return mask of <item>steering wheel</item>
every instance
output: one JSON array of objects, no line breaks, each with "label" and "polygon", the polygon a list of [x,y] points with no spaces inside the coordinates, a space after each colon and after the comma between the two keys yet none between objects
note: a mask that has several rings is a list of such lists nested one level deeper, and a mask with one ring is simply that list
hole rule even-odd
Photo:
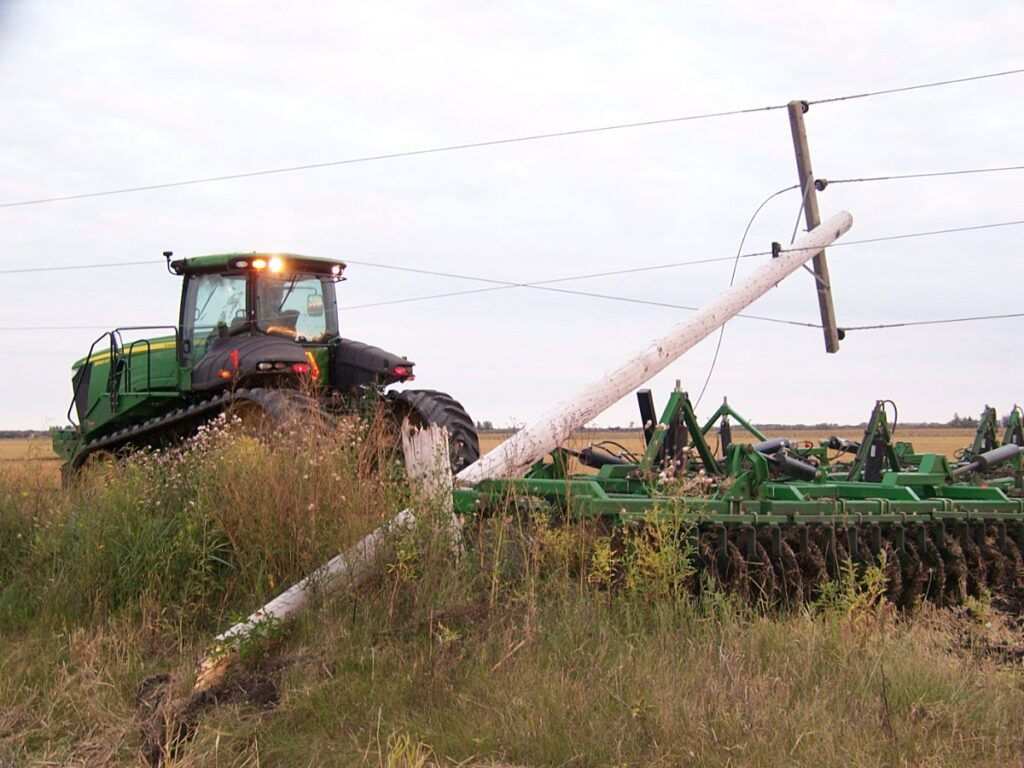
[{"label": "steering wheel", "polygon": [[272,334],[286,336],[290,338],[297,338],[298,334],[296,327],[300,316],[300,312],[296,310],[288,310],[281,313],[276,319],[275,323],[267,326],[265,330],[268,334]]}]

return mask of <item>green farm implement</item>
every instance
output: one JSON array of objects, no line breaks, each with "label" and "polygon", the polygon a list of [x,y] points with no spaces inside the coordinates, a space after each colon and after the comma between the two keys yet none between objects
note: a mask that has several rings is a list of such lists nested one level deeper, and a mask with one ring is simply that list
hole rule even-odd
[{"label": "green farm implement", "polygon": [[[1021,444],[995,445],[956,464],[939,454],[915,454],[911,445],[893,443],[884,401],[877,404],[861,441],[834,437],[814,447],[800,447],[783,438],[768,440],[726,403],[701,425],[685,392],[674,391],[659,419],[654,419],[650,391],[638,392],[647,448],[641,456],[615,455],[594,446],[578,452],[560,448],[517,478],[492,478],[454,492],[456,510],[468,515],[498,513],[512,502],[544,511],[559,521],[600,520],[609,528],[668,523],[690,540],[696,571],[694,590],[710,583],[766,601],[796,601],[813,596],[824,582],[837,577],[846,562],[883,567],[890,596],[898,604],[909,604],[921,596],[939,603],[962,603],[968,596],[1015,585],[1024,577],[1024,497],[1020,482]],[[736,420],[760,441],[753,444],[732,443],[730,419]],[[719,456],[711,447],[709,436],[716,422],[719,426]],[[592,471],[570,472],[573,460]],[[853,458],[844,464],[829,458],[847,454]]]}]

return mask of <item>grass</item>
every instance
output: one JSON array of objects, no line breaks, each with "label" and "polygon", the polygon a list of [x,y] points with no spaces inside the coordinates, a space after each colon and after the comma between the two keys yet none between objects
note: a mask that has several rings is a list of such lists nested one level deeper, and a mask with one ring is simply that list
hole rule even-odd
[{"label": "grass", "polygon": [[[926,607],[902,616],[885,603],[871,579],[851,576],[811,606],[787,613],[739,603],[718,591],[687,597],[688,553],[672,546],[671,530],[626,539],[624,554],[609,551],[601,531],[583,526],[552,528],[536,515],[510,513],[468,525],[466,551],[454,560],[435,512],[424,512],[416,529],[392,540],[392,556],[378,577],[355,592],[317,600],[296,622],[254,644],[217,704],[199,714],[193,735],[166,760],[167,766],[472,766],[771,765],[846,766],[1019,764],[1024,758],[1024,672],[1010,651],[1024,647],[1018,627],[985,600],[957,612]],[[182,452],[136,458],[115,469],[99,467],[81,485],[62,493],[15,463],[0,470],[0,758],[0,765],[144,765],[145,728],[152,726],[143,682],[168,673],[173,693],[189,691],[198,659],[216,634],[410,501],[372,431],[342,427],[322,440],[298,432],[264,440],[210,433]],[[626,576],[610,585],[615,568]]]}]

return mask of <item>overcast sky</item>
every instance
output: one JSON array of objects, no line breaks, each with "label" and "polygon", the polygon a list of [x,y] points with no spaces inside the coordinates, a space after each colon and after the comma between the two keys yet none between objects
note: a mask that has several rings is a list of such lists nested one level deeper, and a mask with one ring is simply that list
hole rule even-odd
[{"label": "overcast sky", "polygon": [[[16,2],[0,0],[0,203],[569,129],[786,103],[1023,67],[1024,5],[1006,2],[842,3],[476,2]],[[159,262],[163,249],[185,257],[227,251],[289,251],[520,282],[735,254],[748,219],[763,198],[797,180],[787,115],[779,110],[98,198],[0,209],[0,269],[150,260],[144,267],[1,275],[0,428],[61,426],[70,398],[70,365],[105,328],[176,322],[180,287]],[[343,334],[406,355],[417,362],[417,385],[452,392],[477,420],[527,422],[680,320],[684,311],[523,288],[369,308],[357,305],[481,287],[480,283],[351,265],[340,288]],[[700,411],[707,414],[724,396],[756,422],[861,421],[877,397],[897,400],[902,420],[933,420],[1024,401],[1019,335],[1024,319],[851,333],[838,355],[825,355],[821,331],[739,319],[728,325],[717,367]],[[1024,164],[1024,75],[813,106],[806,117],[816,176],[838,178]],[[1022,311],[1021,226],[832,249],[829,256],[839,324],[852,325]],[[819,197],[823,217],[845,208],[855,217],[850,239],[1021,219],[1021,172],[828,187]],[[730,262],[562,283],[565,288],[684,305],[700,305],[729,284]],[[818,314],[812,277],[800,271],[750,311],[812,322]],[[756,252],[791,237],[800,197],[791,191],[764,207],[743,249]],[[677,378],[695,394],[707,373],[715,344],[709,339],[651,383],[660,404]],[[599,424],[626,424],[637,419],[632,397],[600,417]],[[15,330],[27,326],[88,326],[70,331]],[[741,276],[760,261],[744,259]]]}]

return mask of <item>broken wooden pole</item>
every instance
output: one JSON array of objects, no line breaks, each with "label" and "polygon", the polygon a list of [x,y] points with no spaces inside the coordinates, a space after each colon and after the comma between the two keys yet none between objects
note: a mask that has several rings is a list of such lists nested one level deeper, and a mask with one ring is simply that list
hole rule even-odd
[{"label": "broken wooden pole", "polygon": [[[356,586],[373,573],[379,559],[383,543],[391,532],[411,528],[416,519],[410,509],[405,509],[389,522],[373,531],[358,542],[276,597],[246,619],[216,637],[213,650],[200,661],[194,693],[215,689],[220,685],[237,655],[237,644],[263,623],[284,621],[300,610],[314,593],[326,594],[342,588]],[[456,553],[461,545],[461,526],[452,508],[452,476],[447,429],[434,425],[422,429],[414,429],[405,424],[401,433],[407,472],[417,494],[416,504],[424,509],[437,508],[450,520],[447,525]]]},{"label": "broken wooden pole", "polygon": [[405,509],[389,522],[373,531],[358,542],[276,597],[246,619],[216,637],[213,649],[200,661],[194,693],[218,688],[237,655],[237,645],[257,627],[267,622],[285,621],[303,607],[314,592],[328,593],[344,587],[355,586],[374,572],[382,543],[390,532],[411,527],[415,519],[411,510]]}]

